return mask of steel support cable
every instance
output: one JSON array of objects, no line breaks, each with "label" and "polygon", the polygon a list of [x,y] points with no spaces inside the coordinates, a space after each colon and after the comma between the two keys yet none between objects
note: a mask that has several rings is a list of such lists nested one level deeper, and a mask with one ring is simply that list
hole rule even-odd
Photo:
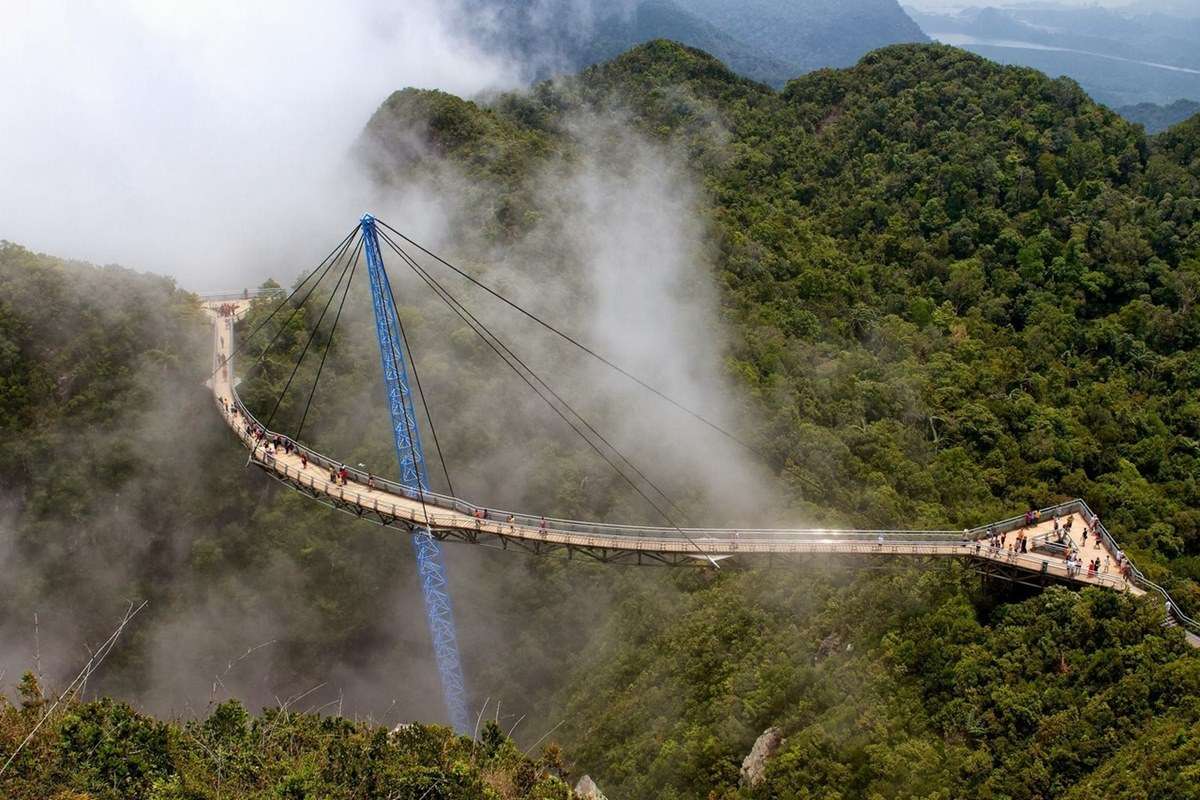
[{"label": "steel support cable", "polygon": [[[485,329],[508,355],[523,367],[535,381],[539,384],[589,431],[674,509],[681,514],[686,513],[680,506],[633,463],[584,417],[577,411],[545,381],[528,367],[522,359],[494,334],[471,312],[460,302],[452,297],[454,301],[470,319]],[[442,291],[446,290],[405,251],[383,234],[385,240],[414,271],[436,284]]]},{"label": "steel support cable", "polygon": [[[511,369],[582,439],[644,500],[679,534],[715,567],[719,569],[717,562],[698,545],[672,518],[670,514],[656,503],[588,436],[548,397],[522,372],[522,368],[540,382],[545,383],[515,355],[510,356],[520,367],[511,362],[492,339],[507,350],[502,341],[485,326],[471,315],[460,302],[391,242],[385,235],[385,239],[438,297],[442,299],[497,355]],[[609,445],[618,456],[625,459],[621,452]]]},{"label": "steel support cable", "polygon": [[[270,425],[295,377],[302,362],[317,333],[322,322],[350,266],[349,260],[347,264],[343,269],[311,332],[291,373],[273,408],[264,425],[264,429],[270,429]],[[361,241],[355,250],[356,254],[361,246]]]},{"label": "steel support cable", "polygon": [[408,341],[389,279],[386,283],[393,308],[397,308],[396,321],[404,348],[407,353],[412,367],[414,379],[430,428],[435,448],[446,479],[450,496],[456,496],[441,446],[434,421],[423,390],[416,361],[415,354]]},{"label": "steel support cable", "polygon": [[384,227],[408,243],[541,326],[660,398],[763,459],[768,460],[766,455],[728,430],[672,398],[644,380],[639,378],[568,334],[560,330],[458,267],[414,241],[381,220],[376,220]]},{"label": "steel support cable", "polygon": [[334,335],[351,286],[361,252],[361,248],[356,247],[350,272],[349,278],[346,282],[341,300],[334,318],[318,369],[299,424],[294,439],[299,442],[324,366],[334,340]]},{"label": "steel support cable", "polygon": [[[226,363],[239,353],[248,342],[297,294],[308,280],[319,271],[333,258],[358,231],[357,227],[349,232],[344,239],[336,246],[333,249],[296,287],[251,333],[244,338],[227,358]],[[223,364],[215,369],[210,377],[220,370]],[[307,301],[309,295],[305,295],[305,300],[300,305]],[[338,260],[334,257],[334,261]]]},{"label": "steel support cable", "polygon": [[273,336],[263,348],[258,357],[247,369],[247,375],[251,369],[264,363],[267,354],[301,309],[304,306],[331,269],[345,256],[347,249],[352,246],[357,248],[357,244],[348,240],[344,240],[337,255],[326,267],[320,278],[313,285],[303,299],[293,310],[286,320],[278,328]]},{"label": "steel support cable", "polygon": [[[540,383],[545,383],[522,362],[513,355],[516,364],[511,362],[497,346],[504,347],[503,342],[479,322],[479,329],[468,317],[471,312],[460,313],[454,305],[462,305],[451,295],[443,296],[444,288],[423,274],[426,285],[447,303],[455,312],[497,355],[509,367],[582,439],[602,458],[609,467],[661,516],[670,526],[715,567],[719,569],[717,562],[698,545],[674,520],[668,512],[661,507],[618,466],[601,448],[567,417],[553,401],[538,389],[521,370],[529,371],[530,375]],[[618,457],[627,460],[619,451],[613,448]],[[668,502],[674,505],[667,496]],[[661,490],[654,488],[661,494]]]}]

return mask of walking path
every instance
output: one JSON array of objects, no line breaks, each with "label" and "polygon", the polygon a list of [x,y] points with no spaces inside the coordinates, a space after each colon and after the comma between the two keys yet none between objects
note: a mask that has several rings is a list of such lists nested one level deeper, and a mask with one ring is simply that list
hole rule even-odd
[{"label": "walking path", "polygon": [[[330,475],[345,466],[298,443],[290,454],[267,446],[280,434],[266,432],[260,437],[261,425],[242,405],[233,386],[232,363],[225,363],[233,347],[233,321],[247,309],[250,300],[222,298],[208,303],[213,313],[214,375],[210,383],[220,412],[251,454],[251,460],[278,479],[323,502],[378,523],[413,530],[429,530],[434,537],[546,553],[565,550],[568,556],[581,554],[606,562],[662,563],[673,564],[715,562],[735,556],[813,553],[961,557],[1003,577],[1021,576],[1023,582],[1089,584],[1140,594],[1145,591],[1120,573],[1115,545],[1094,535],[1082,541],[1091,512],[1077,500],[1046,510],[1039,523],[1025,527],[1022,519],[1012,519],[967,531],[870,531],[822,529],[721,529],[632,526],[553,519],[490,509],[434,493],[418,493],[406,487],[348,468],[345,483]],[[1053,547],[1055,552],[1015,552],[1013,546],[1022,528],[1030,544],[1055,539],[1053,517],[1057,513],[1061,526],[1071,521],[1070,543],[1084,564],[1098,557],[1102,566],[1097,573],[1068,567],[1065,547]],[[1003,546],[992,546],[988,527],[1005,540]],[[221,305],[230,316],[219,316],[216,310]]]}]

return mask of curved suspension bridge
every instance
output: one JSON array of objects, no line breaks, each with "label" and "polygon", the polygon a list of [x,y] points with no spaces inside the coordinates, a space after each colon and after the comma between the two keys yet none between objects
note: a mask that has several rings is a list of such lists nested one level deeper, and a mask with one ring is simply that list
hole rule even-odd
[{"label": "curved suspension bridge", "polygon": [[[1042,509],[1034,523],[1021,516],[966,530],[717,529],[670,526],[659,527],[567,520],[498,509],[430,490],[404,362],[410,357],[376,238],[375,219],[365,215],[356,247],[344,238],[340,251],[352,278],[360,250],[366,253],[402,480],[393,481],[346,466],[342,460],[315,451],[298,441],[303,419],[295,437],[271,429],[272,418],[262,422],[242,403],[236,388],[234,326],[259,295],[247,293],[202,296],[213,320],[213,373],[209,383],[220,414],[250,453],[250,461],[270,476],[317,501],[356,517],[413,534],[427,592],[427,606],[452,719],[460,730],[464,725],[463,692],[451,620],[440,634],[437,619],[450,620],[448,590],[435,541],[455,541],[541,555],[554,554],[612,564],[718,566],[727,559],[770,558],[808,554],[958,558],[983,574],[1038,588],[1051,583],[1102,587],[1136,595],[1153,594],[1165,605],[1166,625],[1183,627],[1192,645],[1200,646],[1200,623],[1186,616],[1166,591],[1146,578],[1127,558],[1094,512],[1080,498]],[[386,233],[381,234],[386,243],[502,357],[510,355],[543,387],[614,452],[614,448],[527,367],[490,331],[476,329],[477,320]],[[531,314],[381,222],[392,233],[532,318]],[[700,417],[535,317],[538,322],[684,411]],[[1029,552],[1019,552],[1004,540],[1014,539],[1023,532]],[[605,455],[557,406],[555,410],[598,452]],[[453,650],[452,663],[443,659],[441,643]],[[321,264],[327,271],[337,260],[333,253]],[[1102,564],[1094,571],[1080,565],[1083,561]],[[325,310],[340,288],[340,277]],[[422,552],[422,542],[435,549]]]}]

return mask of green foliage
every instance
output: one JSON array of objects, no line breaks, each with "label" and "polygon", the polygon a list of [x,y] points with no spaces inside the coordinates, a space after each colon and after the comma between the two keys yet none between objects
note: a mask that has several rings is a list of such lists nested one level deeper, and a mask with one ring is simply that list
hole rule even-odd
[{"label": "green foliage", "polygon": [[[1082,780],[1100,788],[1116,775],[1110,760],[1129,761],[1162,745],[1166,728],[1183,743],[1200,719],[1196,698],[1200,659],[1177,631],[1164,631],[1155,608],[1090,589],[1079,595],[1055,588],[1021,602],[986,610],[974,576],[951,568],[926,572],[875,573],[870,581],[850,580],[851,566],[815,569],[727,572],[712,582],[688,585],[669,615],[642,616],[632,633],[627,615],[617,614],[602,654],[576,676],[580,686],[569,691],[574,755],[616,795],[669,797],[820,798],[930,798],[1069,797]],[[774,724],[786,738],[762,785],[739,788],[738,768],[759,733]],[[1164,746],[1155,758],[1188,764]],[[1162,775],[1161,784],[1183,792],[1186,783]],[[1109,790],[1105,797],[1169,796]],[[652,603],[651,598],[635,597],[629,604]]]},{"label": "green foliage", "polygon": [[[1200,387],[1200,306],[1196,305],[1200,240],[1195,127],[1186,123],[1154,140],[1088,98],[1075,84],[939,46],[904,46],[875,51],[850,70],[812,72],[777,92],[735,77],[707,55],[670,42],[651,42],[579,77],[494,103],[495,112],[562,140],[551,152],[570,158],[572,135],[555,120],[618,110],[647,136],[677,148],[704,187],[725,317],[734,324],[728,373],[756,402],[750,426],[797,508],[812,518],[859,526],[959,528],[1076,495],[1087,499],[1142,566],[1192,608],[1197,607],[1200,491],[1194,396]],[[602,641],[561,694],[572,710],[565,737],[574,756],[616,795],[670,797],[1064,798],[1085,784],[1107,796],[1150,797],[1130,780],[1108,793],[1112,760],[1130,763],[1174,735],[1184,748],[1197,721],[1193,690],[1165,688],[1196,669],[1179,636],[1160,629],[1161,608],[1104,594],[1052,592],[1026,599],[979,594],[972,579],[953,570],[846,579],[810,571],[726,573],[712,583],[678,580],[682,596],[628,583]],[[738,789],[738,765],[757,735],[768,725],[781,725],[788,738],[763,787]],[[1169,796],[1187,796],[1187,784],[1139,766],[1136,772]],[[516,241],[537,227],[536,197],[525,226],[509,225],[505,236]]]},{"label": "green foliage", "polygon": [[[205,800],[226,797],[252,799],[287,798],[292,800],[378,797],[453,800],[569,800],[571,792],[555,768],[555,754],[536,759],[526,758],[499,729],[490,729],[483,747],[440,726],[404,725],[392,731],[370,724],[274,708],[254,717],[235,701],[220,705],[204,720],[160,722],[140,714],[124,703],[105,700],[89,703],[72,702],[54,712],[36,732],[0,783],[0,790],[8,800],[39,800],[50,797],[96,800]],[[0,750],[10,754],[34,727],[38,719],[0,699]]]},{"label": "green foliage", "polygon": [[[392,97],[373,119],[363,144],[382,181],[419,181],[467,193],[462,220],[488,243],[522,244],[543,220],[539,182],[580,157],[570,123],[584,114],[616,117],[687,160],[701,186],[729,341],[727,372],[747,397],[745,427],[785,489],[787,507],[809,519],[856,526],[961,527],[1075,495],[1088,499],[1139,564],[1191,608],[1200,607],[1200,303],[1199,139],[1191,122],[1153,140],[1087,98],[1072,82],[996,65],[947,47],[895,47],[873,53],[852,69],[808,74],[778,93],[737,77],[702,52],[658,40],[571,79],[481,104],[409,89]],[[522,660],[520,670],[484,651],[468,669],[483,685],[513,688],[549,729],[561,719],[570,755],[616,797],[842,798],[1187,797],[1197,721],[1197,659],[1161,621],[1159,605],[1097,592],[999,596],[953,566],[853,574],[832,564],[651,578],[530,561],[506,568],[506,586],[458,586],[473,607],[521,624],[499,634],[482,614],[476,632]],[[150,278],[70,267],[7,246],[0,255],[0,428],[0,467],[22,495],[16,555],[40,566],[12,590],[14,601],[89,591],[114,596],[77,558],[73,523],[88,519],[94,561],[134,564],[132,583],[169,610],[217,596],[226,617],[272,608],[283,636],[272,667],[296,682],[383,636],[377,596],[410,573],[392,540],[229,472],[188,469],[157,451],[165,437],[199,461],[230,459],[237,448],[212,417],[200,387],[207,347],[192,298]],[[443,732],[386,733],[345,722],[222,706],[203,722],[160,725],[109,702],[73,708],[20,763],[32,797],[50,784],[103,797],[126,786],[159,798],[209,797],[215,775],[253,796],[322,796],[356,785],[407,795],[564,797],[551,755],[532,764],[492,725],[473,748]],[[620,518],[630,497],[611,476],[602,481],[560,443],[535,431],[522,439],[532,462],[521,489],[552,512]],[[527,433],[470,337],[405,306],[413,334],[444,346],[423,368],[432,385],[450,385],[450,365],[482,372],[459,402],[481,396],[502,425]],[[314,412],[319,445],[374,465],[391,458],[385,422],[335,410]],[[245,374],[245,398],[260,411],[272,405],[317,317],[306,309],[281,332],[278,348]],[[321,390],[356,403],[375,396],[373,341],[336,344]],[[738,787],[739,761],[767,725],[780,725],[787,737],[761,788]],[[476,469],[501,440],[466,424],[448,434],[447,449]],[[27,684],[24,709],[4,708],[8,742],[34,717],[41,690]],[[148,402],[169,421],[131,444],[122,436]],[[141,486],[151,489],[108,518],[103,500]],[[116,673],[130,682],[147,650],[136,646]],[[61,306],[80,332],[26,309]],[[298,423],[299,401],[289,397],[279,419]],[[181,400],[155,392],[162,385],[193,387]],[[226,664],[210,652],[204,665],[217,674]]]}]

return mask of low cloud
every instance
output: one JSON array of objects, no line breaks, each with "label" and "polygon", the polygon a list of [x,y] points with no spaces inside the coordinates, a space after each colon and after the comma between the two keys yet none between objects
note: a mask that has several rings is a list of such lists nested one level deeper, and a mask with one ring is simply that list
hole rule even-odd
[{"label": "low cloud", "polygon": [[0,50],[0,142],[0,176],[0,237],[46,252],[170,274],[190,289],[237,288],[272,274],[291,275],[320,256],[322,244],[366,209],[367,185],[347,156],[368,116],[390,92],[407,84],[464,94],[516,85],[516,72],[505,62],[485,55],[454,31],[456,4],[428,0],[361,0],[340,4],[270,0],[248,4],[231,0],[185,5],[139,0],[104,2],[53,0],[32,4],[7,3],[0,15],[5,44]]}]

